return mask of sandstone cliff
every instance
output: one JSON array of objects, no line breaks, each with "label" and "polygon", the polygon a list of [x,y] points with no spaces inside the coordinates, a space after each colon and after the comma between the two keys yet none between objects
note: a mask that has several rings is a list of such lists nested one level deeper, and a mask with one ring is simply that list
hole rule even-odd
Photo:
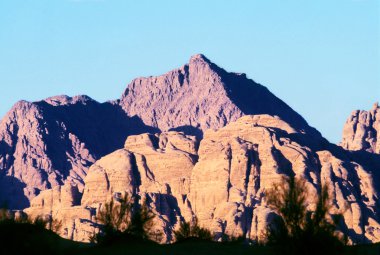
[{"label": "sandstone cliff", "polygon": [[261,85],[247,79],[244,74],[228,73],[202,55],[194,55],[186,65],[161,76],[134,79],[128,86],[120,100],[100,104],[86,96],[59,96],[32,103],[20,100],[0,122],[0,204],[5,202],[13,209],[23,209],[32,217],[45,216],[62,221],[63,227],[58,234],[70,239],[86,242],[97,229],[97,213],[107,200],[126,193],[140,197],[140,202],[145,201],[157,216],[155,228],[165,234],[160,242],[173,242],[173,232],[181,221],[188,221],[196,216],[201,225],[209,229],[220,239],[225,235],[245,237],[260,242],[264,230],[275,215],[266,205],[264,192],[285,175],[295,174],[307,181],[309,209],[313,209],[315,195],[323,184],[328,185],[333,204],[333,213],[344,214],[343,230],[353,243],[380,242],[380,234],[378,193],[380,188],[379,121],[379,108],[376,104],[370,112],[356,111],[347,121],[341,148],[329,143],[297,113]]},{"label": "sandstone cliff", "polygon": [[370,111],[357,110],[351,113],[344,126],[343,131],[341,146],[346,149],[355,151],[358,150],[365,150],[369,152],[380,154],[380,106],[376,102],[373,107]]},{"label": "sandstone cliff", "polygon": [[41,191],[68,182],[75,184],[82,190],[83,182],[89,167],[99,158],[117,149],[121,149],[127,135],[151,132],[175,130],[202,137],[204,130],[211,128],[219,128],[246,114],[268,114],[282,118],[298,131],[321,138],[319,132],[310,127],[302,117],[263,86],[249,79],[243,74],[229,73],[214,64],[202,55],[196,55],[190,58],[189,63],[180,68],[160,76],[134,79],[128,86],[120,100],[100,104],[86,96],[77,96],[72,98],[65,96],[59,96],[32,103],[20,100],[0,122],[0,204],[6,203],[13,209],[25,208],[30,205],[30,200]]},{"label": "sandstone cliff", "polygon": [[[61,235],[78,240],[86,240],[92,227],[96,225],[96,211],[110,198],[125,193],[136,194],[142,198],[156,214],[156,227],[164,233],[163,242],[173,241],[173,232],[183,220],[189,221],[195,215],[202,226],[211,230],[218,240],[225,235],[234,236],[243,236],[252,240],[260,241],[267,226],[275,215],[266,205],[265,192],[284,175],[294,174],[306,180],[309,195],[308,202],[310,211],[315,205],[315,195],[323,184],[328,186],[332,203],[332,214],[343,214],[344,222],[342,229],[354,243],[378,242],[380,238],[378,191],[374,170],[355,161],[355,157],[336,146],[312,141],[316,138],[301,133],[280,118],[267,115],[255,115],[243,117],[219,129],[206,131],[199,145],[195,137],[176,132],[166,132],[159,134],[145,134],[127,137],[124,148],[112,153],[97,161],[90,169],[85,181],[84,191],[80,205],[73,206],[73,199],[64,199],[60,206],[65,213],[63,217],[67,223],[67,215],[73,215],[70,210],[83,211],[66,224]],[[32,207],[25,210],[32,215],[46,214],[52,206],[48,202],[47,209],[39,202],[50,192],[45,192],[32,200]],[[60,218],[60,213],[57,209],[56,217]],[[85,215],[85,210],[92,212]]]}]

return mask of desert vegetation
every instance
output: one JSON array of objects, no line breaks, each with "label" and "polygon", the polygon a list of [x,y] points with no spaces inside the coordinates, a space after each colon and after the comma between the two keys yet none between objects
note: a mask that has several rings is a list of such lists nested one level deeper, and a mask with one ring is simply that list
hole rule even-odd
[{"label": "desert vegetation", "polygon": [[154,229],[154,214],[144,202],[140,206],[137,199],[126,195],[114,198],[102,206],[97,216],[100,231],[92,236],[92,244],[84,244],[62,239],[52,231],[59,231],[61,226],[60,221],[50,218],[46,219],[38,218],[32,219],[22,214],[13,212],[5,208],[0,208],[0,250],[1,254],[107,254],[124,254],[128,249],[128,254],[224,254],[320,254],[327,255],[331,254],[366,255],[379,254],[380,245],[350,247],[345,245],[345,239],[340,237],[336,233],[339,217],[329,217],[329,199],[327,189],[323,187],[320,191],[314,212],[307,211],[305,200],[307,195],[304,181],[294,178],[284,178],[282,182],[275,185],[267,194],[268,205],[280,215],[268,228],[266,235],[268,242],[262,245],[234,242],[237,238],[227,237],[220,242],[215,242],[213,234],[208,230],[199,226],[198,220],[194,217],[190,222],[183,221],[174,233],[175,243],[163,245],[158,244],[160,236]]},{"label": "desert vegetation", "polygon": [[268,204],[280,217],[276,218],[273,223],[269,226],[266,234],[267,238],[267,245],[274,246],[277,250],[279,254],[341,254],[346,243],[345,237],[338,235],[337,230],[341,215],[329,215],[330,203],[327,187],[322,186],[316,199],[315,211],[307,211],[306,198],[308,197],[307,188],[305,182],[292,176],[292,177],[284,177],[282,182],[275,184],[273,188],[266,194]]},{"label": "desert vegetation", "polygon": [[100,224],[100,228],[98,233],[94,233],[90,238],[90,242],[105,245],[118,241],[126,241],[131,239],[136,240],[152,240],[158,242],[162,239],[162,234],[154,230],[154,225],[153,221],[155,216],[153,212],[150,210],[145,202],[140,205],[138,202],[138,198],[129,196],[127,193],[117,198],[113,198],[102,206],[97,216],[97,220]]},{"label": "desert vegetation", "polygon": [[178,230],[174,231],[174,236],[176,241],[178,242],[193,238],[195,239],[206,240],[210,241],[213,240],[213,236],[209,230],[205,228],[200,227],[198,223],[198,220],[195,216],[194,219],[190,222],[188,222],[184,221],[180,223],[180,226]]}]

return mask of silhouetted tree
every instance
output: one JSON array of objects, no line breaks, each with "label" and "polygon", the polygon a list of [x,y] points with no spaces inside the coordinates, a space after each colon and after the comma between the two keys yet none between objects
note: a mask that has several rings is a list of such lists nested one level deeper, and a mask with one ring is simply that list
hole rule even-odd
[{"label": "silhouetted tree", "polygon": [[282,182],[275,185],[266,195],[267,202],[270,207],[279,214],[280,218],[275,219],[273,223],[268,227],[267,236],[268,244],[279,248],[279,253],[288,254],[321,254],[325,255],[334,254],[340,254],[344,245],[344,240],[336,234],[338,217],[329,217],[328,213],[330,208],[327,186],[323,186],[318,194],[315,211],[309,212],[307,209],[306,199],[308,195],[306,185],[304,181],[293,177],[284,178]]}]

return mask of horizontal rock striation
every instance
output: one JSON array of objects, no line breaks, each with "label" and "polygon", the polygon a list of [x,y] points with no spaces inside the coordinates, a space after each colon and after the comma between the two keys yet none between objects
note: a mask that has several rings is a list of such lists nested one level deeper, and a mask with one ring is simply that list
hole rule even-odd
[{"label": "horizontal rock striation", "polygon": [[[123,148],[108,155],[99,160],[91,167],[85,180],[84,191],[80,205],[72,207],[72,202],[66,203],[65,211],[85,209],[93,213],[86,218],[74,219],[78,221],[87,222],[87,225],[79,224],[73,229],[73,222],[64,228],[80,234],[76,240],[85,240],[86,229],[90,226],[95,226],[94,216],[101,206],[111,198],[126,193],[140,197],[156,213],[156,228],[164,233],[162,242],[173,242],[173,232],[182,221],[188,221],[196,216],[201,226],[208,228],[215,234],[217,240],[221,240],[224,236],[241,236],[256,241],[262,241],[265,230],[276,214],[266,204],[265,191],[269,189],[284,176],[295,175],[306,181],[308,195],[307,204],[311,211],[315,206],[315,198],[322,185],[328,185],[332,205],[331,214],[342,214],[344,218],[341,228],[353,243],[380,242],[380,234],[378,193],[379,189],[375,182],[376,178],[372,169],[355,161],[355,157],[337,146],[321,143],[318,150],[312,137],[298,131],[280,118],[267,115],[244,116],[220,129],[206,131],[200,144],[195,137],[172,131],[159,134],[145,134],[128,137]],[[32,201],[32,205],[41,205],[40,194]],[[50,211],[38,207],[30,210],[40,210],[41,214]],[[62,235],[66,237],[67,230]]]},{"label": "horizontal rock striation", "polygon": [[7,203],[11,209],[22,209],[32,217],[44,216],[63,222],[59,234],[72,240],[87,241],[98,229],[97,213],[108,200],[126,194],[140,198],[139,203],[146,203],[156,215],[155,230],[164,233],[158,242],[174,242],[173,232],[181,223],[198,217],[199,224],[211,230],[219,241],[227,235],[261,241],[267,226],[276,215],[266,204],[265,192],[284,176],[293,175],[305,179],[309,196],[307,200],[309,210],[315,208],[315,198],[322,185],[328,185],[332,204],[331,214],[342,214],[344,218],[341,228],[353,243],[380,242],[379,203],[380,177],[379,132],[379,106],[375,105],[371,112],[357,111],[347,120],[341,147],[330,144],[297,113],[263,86],[247,78],[244,74],[230,73],[217,66],[202,55],[195,55],[182,67],[160,76],[134,79],[128,86],[119,100],[103,103],[99,103],[86,96],[57,96],[37,102],[18,101],[0,122],[0,203]]},{"label": "horizontal rock striation", "polygon": [[162,131],[181,131],[201,138],[207,128],[219,128],[246,114],[267,114],[279,116],[300,132],[320,137],[319,133],[308,125],[302,117],[263,86],[249,79],[243,74],[229,73],[214,64],[203,55],[196,55],[190,58],[189,63],[180,68],[160,76],[134,79],[127,87],[120,100],[104,103],[99,103],[86,96],[56,96],[37,102],[19,101],[0,122],[0,203],[7,203],[11,209],[21,209],[29,206],[30,200],[43,190],[68,182],[78,186],[81,191],[83,187],[83,181],[90,165],[103,156],[117,149],[123,148],[123,143],[128,135]]}]

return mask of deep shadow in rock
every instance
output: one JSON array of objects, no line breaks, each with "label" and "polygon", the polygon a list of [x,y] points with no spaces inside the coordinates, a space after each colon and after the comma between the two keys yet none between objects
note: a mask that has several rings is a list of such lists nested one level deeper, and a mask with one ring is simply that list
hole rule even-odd
[{"label": "deep shadow in rock", "polygon": [[12,209],[21,209],[25,208],[29,206],[29,202],[27,198],[24,194],[24,188],[26,187],[25,183],[23,183],[18,179],[12,176],[2,175],[0,178],[0,206],[4,206],[9,208]]},{"label": "deep shadow in rock", "polygon": [[230,73],[219,67],[210,61],[206,59],[212,69],[216,71],[221,77],[224,82],[225,89],[229,97],[236,106],[246,115],[268,114],[272,116],[278,116],[283,120],[290,124],[293,127],[299,130],[303,130],[312,135],[317,136],[322,136],[315,128],[310,127],[304,118],[290,107],[284,102],[273,94],[264,86],[255,82],[252,80],[247,78],[245,74]]},{"label": "deep shadow in rock", "polygon": [[201,139],[203,138],[203,134],[202,130],[196,127],[188,125],[184,125],[184,126],[177,127],[169,129],[169,131],[173,131],[182,132],[186,134],[186,135],[190,135],[195,136],[199,139]]},{"label": "deep shadow in rock", "polygon": [[53,106],[44,101],[38,102],[43,111],[45,120],[49,133],[45,135],[44,139],[46,143],[48,156],[51,160],[54,168],[59,170],[63,174],[66,179],[72,166],[67,157],[67,152],[74,156],[71,134],[76,136],[80,142],[84,144],[94,158],[98,159],[103,156],[123,147],[127,136],[137,134],[149,132],[154,133],[160,131],[156,128],[146,126],[138,116],[128,117],[119,105],[108,102],[104,103],[98,103],[92,99],[84,104],[80,102],[65,105]]}]

